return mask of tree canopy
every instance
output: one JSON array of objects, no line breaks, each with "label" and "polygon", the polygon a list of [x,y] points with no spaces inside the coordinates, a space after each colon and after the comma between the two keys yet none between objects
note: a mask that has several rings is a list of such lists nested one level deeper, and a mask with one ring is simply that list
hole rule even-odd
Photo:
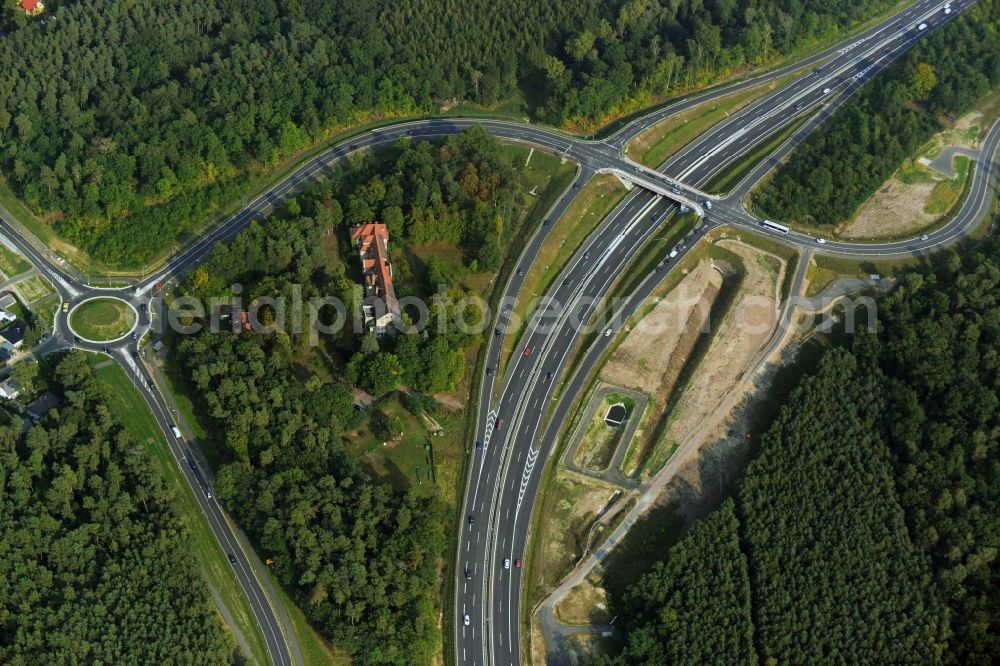
[{"label": "tree canopy", "polygon": [[222,625],[188,548],[188,531],[171,507],[172,493],[146,455],[111,410],[107,386],[93,375],[85,355],[75,352],[59,362],[48,382],[62,397],[62,404],[23,434],[20,419],[0,427],[0,661],[7,664],[70,663],[226,664],[234,657],[235,643]]},{"label": "tree canopy", "polygon": [[656,663],[665,654],[672,663],[705,663],[752,634],[753,652],[743,659],[758,663],[910,663],[991,664],[1000,656],[996,579],[1000,544],[1000,467],[997,444],[1000,439],[1000,241],[993,239],[934,273],[909,275],[895,292],[880,301],[878,334],[855,334],[848,346],[828,351],[813,374],[804,377],[761,440],[759,453],[740,481],[732,501],[692,528],[665,558],[611,605],[621,614],[627,638],[616,663]]},{"label": "tree canopy", "polygon": [[183,0],[171,3],[111,1],[60,3],[53,20],[14,31],[0,42],[0,166],[11,185],[30,208],[49,217],[59,233],[107,263],[138,265],[202,225],[282,161],[335,132],[370,119],[433,112],[460,99],[489,106],[523,96],[535,117],[557,123],[590,123],[627,106],[640,106],[753,64],[768,62],[845,28],[894,4],[892,0],[753,0],[739,4],[733,0],[562,0],[540,3],[534,0],[467,0],[460,5],[429,0],[380,0],[364,3],[339,0]]},{"label": "tree canopy", "polygon": [[891,66],[846,103],[830,121],[801,144],[768,184],[754,195],[755,206],[768,218],[831,226],[849,218],[917,149],[943,128],[942,118],[965,112],[1000,82],[1000,0],[984,0],[967,9],[952,23],[924,37],[901,61]]}]

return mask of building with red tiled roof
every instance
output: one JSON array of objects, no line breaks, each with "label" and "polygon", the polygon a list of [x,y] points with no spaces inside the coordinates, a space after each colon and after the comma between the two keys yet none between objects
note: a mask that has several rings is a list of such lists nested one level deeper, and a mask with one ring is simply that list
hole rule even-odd
[{"label": "building with red tiled roof", "polygon": [[19,5],[25,13],[31,16],[35,16],[45,11],[45,5],[39,0],[21,0]]},{"label": "building with red tiled roof", "polygon": [[362,282],[364,289],[364,299],[362,305],[362,315],[366,331],[373,331],[380,335],[390,332],[400,320],[400,309],[394,293],[392,278],[392,266],[389,260],[388,245],[389,236],[386,225],[381,223],[370,223],[352,227],[350,231],[352,240],[358,252],[361,264]]}]

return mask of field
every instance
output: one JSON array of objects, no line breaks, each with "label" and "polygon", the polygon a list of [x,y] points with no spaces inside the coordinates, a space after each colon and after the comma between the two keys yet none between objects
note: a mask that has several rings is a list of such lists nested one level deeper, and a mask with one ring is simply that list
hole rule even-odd
[{"label": "field", "polygon": [[136,314],[134,310],[122,301],[112,298],[97,298],[82,303],[72,310],[70,317],[70,325],[77,334],[86,339],[96,341],[105,341],[118,339],[129,332],[135,324]]},{"label": "field", "polygon": [[36,275],[23,280],[17,284],[17,288],[28,303],[34,303],[52,293],[52,289],[43,277]]},{"label": "field", "polygon": [[371,432],[368,420],[345,434],[349,449],[373,475],[387,482],[399,490],[413,489],[419,495],[432,496],[437,493],[431,454],[434,442],[427,428],[419,419],[404,408],[396,396],[378,403],[377,409],[390,416],[398,417],[403,422],[403,434],[401,438],[387,443],[379,442]]}]

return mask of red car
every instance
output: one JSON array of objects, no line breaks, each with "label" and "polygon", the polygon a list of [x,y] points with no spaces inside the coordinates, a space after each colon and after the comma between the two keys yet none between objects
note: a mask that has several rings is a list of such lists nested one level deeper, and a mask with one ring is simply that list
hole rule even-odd
[{"label": "red car", "polygon": [[531,353],[531,347],[526,347],[523,354],[525,356],[529,356]]},{"label": "red car", "polygon": [[515,559],[515,567],[517,568],[521,568],[522,564],[522,560],[520,559]]}]

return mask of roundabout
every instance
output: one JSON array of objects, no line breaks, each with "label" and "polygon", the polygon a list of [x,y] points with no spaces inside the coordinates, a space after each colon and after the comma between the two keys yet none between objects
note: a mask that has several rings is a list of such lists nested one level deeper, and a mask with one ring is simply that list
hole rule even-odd
[{"label": "roundabout", "polygon": [[69,313],[67,324],[71,333],[82,340],[94,343],[114,342],[123,339],[134,330],[139,317],[135,308],[129,302],[110,296],[99,296],[80,301]]}]

